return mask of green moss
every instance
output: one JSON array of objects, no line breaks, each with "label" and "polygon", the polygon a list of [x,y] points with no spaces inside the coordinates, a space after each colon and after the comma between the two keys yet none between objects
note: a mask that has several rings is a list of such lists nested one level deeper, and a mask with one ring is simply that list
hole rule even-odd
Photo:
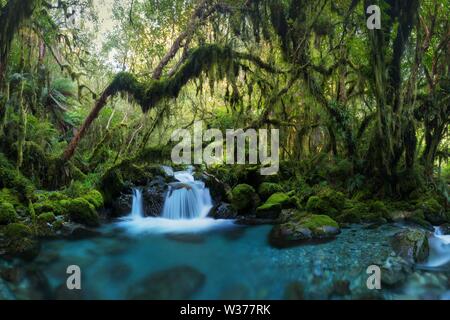
[{"label": "green moss", "polygon": [[284,207],[288,207],[290,204],[290,197],[286,194],[282,192],[278,192],[270,196],[269,198],[266,202],[266,204],[279,204]]},{"label": "green moss", "polygon": [[36,215],[40,215],[40,214],[48,212],[52,212],[56,215],[63,215],[65,212],[64,208],[61,204],[61,201],[67,200],[67,198],[64,198],[64,200],[52,200],[48,199],[41,201],[43,202],[34,203],[33,206]]},{"label": "green moss", "polygon": [[0,188],[7,188],[15,190],[20,196],[21,200],[25,202],[26,200],[34,198],[33,197],[35,189],[32,183],[27,179],[19,172],[16,169],[7,159],[3,153],[0,153]]},{"label": "green moss", "polygon": [[416,208],[423,211],[426,219],[430,222],[435,225],[444,224],[442,223],[450,222],[450,213],[446,212],[444,209],[436,199],[428,195],[425,195],[417,201],[417,205]]},{"label": "green moss", "polygon": [[345,206],[346,197],[340,192],[327,187],[320,189],[315,196],[310,197],[306,205],[306,209],[312,213],[321,214],[325,214],[334,217],[341,213]]},{"label": "green moss", "polygon": [[25,215],[25,214],[27,210],[26,206],[20,201],[20,197],[17,192],[11,189],[5,189],[7,188],[0,190],[0,203],[10,203],[14,208],[16,212],[20,215]]},{"label": "green moss", "polygon": [[82,197],[86,200],[91,204],[97,209],[100,209],[102,206],[103,208],[104,203],[102,194],[99,191],[95,190],[91,190],[89,193]]},{"label": "green moss", "polygon": [[231,192],[232,204],[234,208],[241,212],[249,211],[255,208],[259,200],[255,190],[252,186],[245,184],[241,184],[233,188]]},{"label": "green moss", "polygon": [[60,203],[65,213],[69,216],[72,221],[83,224],[89,226],[95,227],[99,225],[99,217],[95,209],[95,207],[86,200],[82,198],[78,198],[71,200],[61,200]]},{"label": "green moss", "polygon": [[124,72],[118,73],[105,92],[110,96],[120,93],[128,93],[141,107],[144,113],[152,108],[159,102],[164,99],[176,98],[183,87],[192,79],[197,78],[205,71],[211,79],[222,79],[229,74],[229,70],[233,70],[235,66],[234,61],[234,53],[230,47],[222,47],[214,44],[210,44],[196,48],[190,52],[185,62],[172,77],[159,80],[154,80],[147,82],[140,82],[134,75]]},{"label": "green moss", "polygon": [[257,208],[257,213],[259,213],[265,211],[272,210],[281,212],[282,208],[281,204],[277,203],[266,203],[261,206]]},{"label": "green moss", "polygon": [[301,222],[301,226],[312,230],[316,230],[322,227],[327,226],[337,228],[339,228],[339,224],[330,217],[326,215],[310,215],[303,218],[302,218]]},{"label": "green moss", "polygon": [[125,187],[123,180],[122,175],[119,169],[115,168],[111,168],[105,173],[101,179],[99,186],[102,193],[105,204],[111,204],[115,198],[118,197]]},{"label": "green moss", "polygon": [[15,240],[26,237],[31,235],[32,233],[31,229],[27,226],[23,224],[19,223],[12,223],[8,225],[4,228],[4,233],[7,238],[11,240]]},{"label": "green moss", "polygon": [[279,184],[275,183],[263,182],[258,188],[258,193],[263,200],[267,199],[272,195],[275,193],[279,192],[283,192],[283,189]]},{"label": "green moss", "polygon": [[53,212],[48,212],[40,214],[37,218],[40,223],[53,223],[56,219],[56,218]]},{"label": "green moss", "polygon": [[12,204],[6,202],[2,202],[1,204],[0,202],[0,225],[6,225],[15,222],[18,218],[18,216]]}]

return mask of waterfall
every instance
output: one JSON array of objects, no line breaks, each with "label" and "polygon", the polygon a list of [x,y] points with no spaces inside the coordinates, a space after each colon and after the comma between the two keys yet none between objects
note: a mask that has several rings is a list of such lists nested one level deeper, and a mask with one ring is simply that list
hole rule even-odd
[{"label": "waterfall", "polygon": [[190,168],[186,171],[173,172],[172,168],[166,166],[163,170],[175,178],[176,182],[170,183],[168,192],[165,198],[163,210],[160,217],[145,217],[143,210],[143,193],[141,189],[137,188],[133,189],[132,206],[131,213],[118,221],[118,225],[133,234],[148,233],[161,233],[174,234],[178,233],[182,234],[204,232],[214,229],[234,228],[234,222],[231,220],[217,220],[207,217],[213,206],[211,196],[209,190],[202,181],[196,181],[193,175],[193,168]]},{"label": "waterfall", "polygon": [[170,184],[168,193],[165,200],[162,216],[163,218],[173,220],[188,220],[201,218],[205,218],[208,214],[212,207],[212,202],[209,190],[205,186],[203,182],[195,180],[191,171],[174,172],[174,177],[179,182],[172,183]]},{"label": "waterfall", "polygon": [[144,216],[143,207],[142,194],[142,190],[138,188],[134,188],[133,191],[132,205],[132,209],[131,214],[130,213],[131,218],[136,219],[143,218]]},{"label": "waterfall", "polygon": [[428,267],[440,267],[445,265],[450,262],[450,235],[443,235],[439,227],[436,227],[434,235],[429,239],[430,251],[430,256],[425,266]]}]

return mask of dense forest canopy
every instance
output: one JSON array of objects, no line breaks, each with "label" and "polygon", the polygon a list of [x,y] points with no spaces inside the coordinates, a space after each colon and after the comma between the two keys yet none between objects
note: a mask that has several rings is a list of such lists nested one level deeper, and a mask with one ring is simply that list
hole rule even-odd
[{"label": "dense forest canopy", "polygon": [[[191,128],[195,120],[202,120],[209,128],[276,128],[281,130],[281,157],[303,167],[313,181],[323,167],[341,165],[350,173],[341,184],[351,193],[370,183],[381,196],[407,197],[418,188],[438,189],[448,199],[447,183],[443,179],[448,176],[450,97],[449,61],[450,55],[449,0],[350,0],[334,1],[285,0],[141,0],[119,1],[66,0],[2,0],[1,5],[0,34],[0,148],[5,158],[40,188],[61,188],[82,177],[94,183],[107,169],[126,159],[136,158],[169,145],[170,134],[177,128]],[[369,14],[365,11],[370,4],[381,7],[381,29],[369,30],[366,24]]]}]

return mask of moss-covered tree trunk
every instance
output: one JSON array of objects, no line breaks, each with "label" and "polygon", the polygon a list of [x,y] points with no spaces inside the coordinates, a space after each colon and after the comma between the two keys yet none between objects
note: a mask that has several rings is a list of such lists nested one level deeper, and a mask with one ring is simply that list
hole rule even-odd
[{"label": "moss-covered tree trunk", "polygon": [[8,62],[8,58],[12,41],[16,33],[22,24],[24,20],[28,19],[33,13],[36,7],[40,5],[41,0],[9,0],[5,6],[1,9],[0,16],[0,92],[3,91],[5,84],[5,79]]}]

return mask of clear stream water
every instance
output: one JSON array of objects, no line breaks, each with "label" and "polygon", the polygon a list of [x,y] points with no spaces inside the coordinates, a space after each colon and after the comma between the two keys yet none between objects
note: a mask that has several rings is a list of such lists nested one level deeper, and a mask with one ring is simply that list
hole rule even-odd
[{"label": "clear stream water", "polygon": [[[402,227],[389,224],[372,230],[357,226],[344,229],[335,241],[319,244],[311,244],[285,249],[276,249],[269,246],[267,239],[271,226],[246,227],[237,225],[232,221],[216,220],[205,218],[211,202],[207,189],[185,172],[177,176],[186,186],[168,193],[162,218],[146,218],[142,216],[141,192],[135,189],[132,213],[127,217],[100,228],[101,236],[91,239],[75,241],[61,240],[44,242],[40,256],[28,267],[38,271],[39,279],[44,279],[49,293],[66,284],[68,265],[78,265],[82,271],[82,289],[77,299],[125,299],[134,297],[132,292],[149,290],[164,291],[162,297],[181,298],[199,299],[282,299],[288,297],[289,287],[306,299],[340,299],[367,298],[371,293],[366,289],[367,267],[377,262],[380,256],[386,256],[391,251],[388,239]],[[380,293],[384,299],[450,299],[450,238],[439,234],[437,229],[436,236],[430,239],[431,253],[429,261],[415,270],[402,287],[395,289],[383,288]],[[27,280],[11,288],[18,299],[26,299],[43,296],[38,291],[43,289],[33,285],[31,280]],[[186,197],[197,203],[185,204]],[[191,275],[194,268],[196,275]]]}]

